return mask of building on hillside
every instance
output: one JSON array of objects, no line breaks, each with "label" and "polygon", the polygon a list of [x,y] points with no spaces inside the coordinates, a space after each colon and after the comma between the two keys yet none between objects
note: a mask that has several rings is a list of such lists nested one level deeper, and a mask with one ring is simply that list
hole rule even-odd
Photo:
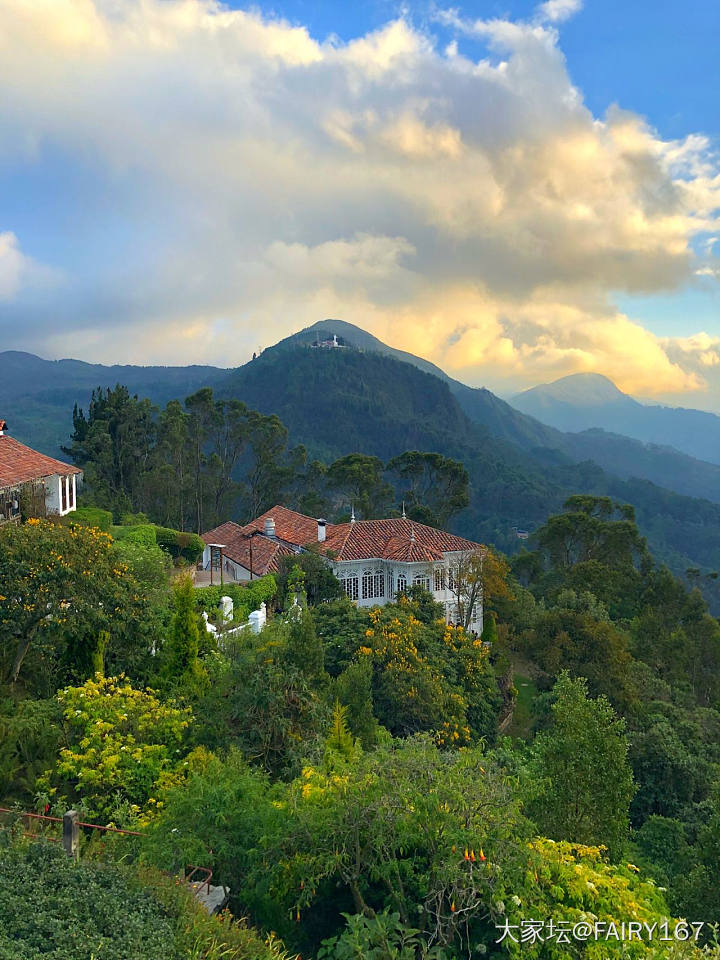
[{"label": "building on hillside", "polygon": [[[207,568],[211,561],[211,543],[216,551],[221,545],[223,571],[229,579],[240,581],[250,580],[277,570],[279,559],[310,549],[318,550],[324,555],[351,600],[361,606],[383,605],[413,585],[424,586],[444,608],[447,622],[457,622],[459,615],[455,582],[458,568],[468,557],[483,550],[482,545],[403,517],[333,524],[306,516],[278,505],[246,525],[227,522],[201,536],[206,544],[202,563]],[[470,626],[480,633],[483,619],[482,603],[474,604]]]},{"label": "building on hillside", "polygon": [[22,509],[34,515],[64,515],[76,509],[77,479],[83,473],[80,469],[40,453],[21,443],[9,435],[6,421],[0,418],[0,523],[19,519]]}]

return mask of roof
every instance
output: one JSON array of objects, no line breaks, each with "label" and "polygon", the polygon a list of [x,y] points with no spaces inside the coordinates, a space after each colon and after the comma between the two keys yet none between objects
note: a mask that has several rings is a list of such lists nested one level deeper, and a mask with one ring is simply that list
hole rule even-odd
[{"label": "roof", "polygon": [[[250,527],[243,527],[236,523],[229,521],[203,534],[202,538],[206,544],[223,544],[223,555],[247,569],[252,571],[253,575],[262,576],[269,572],[277,571],[279,558],[284,555],[292,555],[295,551],[292,547],[253,531]],[[250,543],[252,539],[252,561]]]},{"label": "roof", "polygon": [[75,474],[81,474],[83,470],[42,454],[21,443],[14,438],[6,434],[0,434],[0,487],[6,487],[42,479],[58,474],[64,476]]},{"label": "roof", "polygon": [[328,528],[326,548],[334,551],[340,561],[378,558],[392,559],[404,562],[422,562],[442,559],[443,554],[450,552],[467,552],[481,549],[481,544],[463,538],[405,518],[391,518],[387,519],[363,521],[334,525]]},{"label": "roof", "polygon": [[[325,552],[331,552],[337,561],[384,559],[410,563],[440,561],[445,553],[478,551],[483,545],[406,518],[395,518],[326,525],[326,540],[319,545],[317,540],[318,520],[277,505],[244,526],[228,522],[202,535],[205,544],[222,543],[226,557],[250,569],[250,538],[253,543],[253,573],[260,575],[276,569],[279,556],[294,554],[299,547],[317,546]],[[267,518],[275,522],[275,538],[265,537],[264,532]]]}]

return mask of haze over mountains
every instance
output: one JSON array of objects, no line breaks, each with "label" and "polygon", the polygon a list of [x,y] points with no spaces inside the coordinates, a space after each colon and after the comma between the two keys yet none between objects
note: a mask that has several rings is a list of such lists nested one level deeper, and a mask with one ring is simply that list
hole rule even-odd
[{"label": "haze over mountains", "polygon": [[699,410],[644,404],[622,392],[607,377],[593,373],[569,375],[549,384],[538,385],[517,395],[510,401],[516,409],[562,431],[576,432],[598,428],[656,444],[672,447],[698,459],[720,464],[720,416]]},{"label": "haze over mountains", "polygon": [[[514,528],[534,529],[573,492],[601,493],[635,505],[640,525],[657,556],[677,569],[720,567],[720,467],[674,450],[598,430],[567,434],[514,408],[487,390],[458,383],[428,361],[393,349],[355,326],[327,319],[282,341],[234,371],[210,367],[107,367],[74,361],[46,361],[29,354],[0,352],[0,413],[7,418],[14,436],[54,455],[69,436],[73,403],[87,407],[92,387],[122,384],[158,404],[183,397],[207,384],[220,396],[236,397],[262,412],[277,414],[290,430],[291,443],[305,443],[311,456],[327,460],[358,450],[387,459],[407,449],[434,450],[464,461],[472,479],[472,504],[457,521],[466,534],[512,551],[519,546]],[[345,348],[312,348],[312,343],[336,334]]]}]

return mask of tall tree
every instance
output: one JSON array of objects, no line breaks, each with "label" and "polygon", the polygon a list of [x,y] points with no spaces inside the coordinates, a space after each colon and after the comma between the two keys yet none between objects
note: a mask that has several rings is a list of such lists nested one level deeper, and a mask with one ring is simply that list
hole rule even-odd
[{"label": "tall tree", "polygon": [[605,696],[592,701],[588,696],[586,683],[582,678],[572,679],[564,673],[555,685],[551,728],[537,737],[533,748],[535,788],[530,804],[530,812],[543,833],[555,840],[566,840],[593,845],[606,845],[614,857],[620,856],[627,838],[629,825],[629,807],[635,791],[632,772],[628,759],[628,746],[624,720],[618,718]]},{"label": "tall tree", "polygon": [[392,488],[383,477],[384,469],[382,461],[378,457],[353,452],[337,460],[328,468],[327,479],[328,487],[333,490],[343,505],[352,506],[361,519],[372,519],[382,516],[388,509],[392,496]]},{"label": "tall tree", "polygon": [[413,519],[438,527],[445,527],[451,518],[469,504],[469,476],[463,464],[437,453],[414,451],[408,451],[389,461],[386,468],[388,473],[397,477],[398,485],[398,499],[404,501],[408,515]]}]

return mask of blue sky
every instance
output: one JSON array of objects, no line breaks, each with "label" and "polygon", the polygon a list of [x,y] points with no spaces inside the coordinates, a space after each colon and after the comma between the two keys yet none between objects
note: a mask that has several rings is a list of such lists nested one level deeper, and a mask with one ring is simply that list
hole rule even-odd
[{"label": "blue sky", "polygon": [[395,345],[429,357],[459,377],[505,393],[573,372],[592,370],[608,374],[630,393],[720,410],[720,160],[719,4],[705,0],[621,3],[617,0],[512,0],[465,4],[370,2],[351,4],[298,0],[256,5],[190,0],[0,0],[0,325],[4,344],[50,356],[73,356],[100,361],[241,364],[253,350],[330,314],[358,323]]}]

